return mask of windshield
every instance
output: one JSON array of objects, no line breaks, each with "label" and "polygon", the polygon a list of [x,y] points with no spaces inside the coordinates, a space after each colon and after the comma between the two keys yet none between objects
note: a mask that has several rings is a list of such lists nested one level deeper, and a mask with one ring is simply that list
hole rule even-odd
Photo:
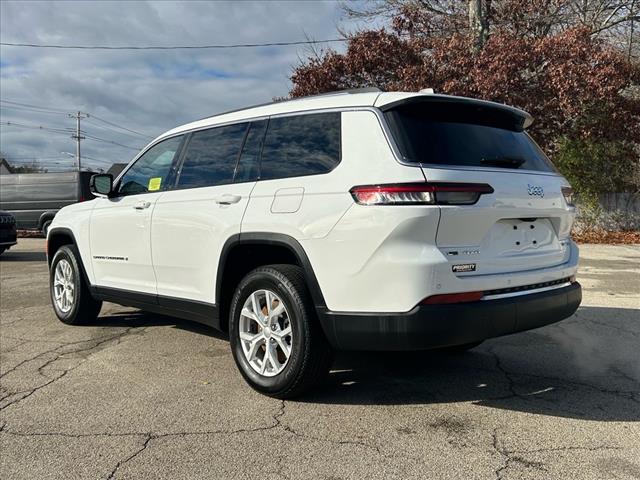
[{"label": "windshield", "polygon": [[527,133],[490,115],[479,115],[478,109],[457,105],[450,105],[445,108],[423,102],[414,104],[403,105],[385,112],[386,119],[402,155],[406,161],[420,163],[465,166],[493,167],[551,172],[556,171],[549,160]]}]

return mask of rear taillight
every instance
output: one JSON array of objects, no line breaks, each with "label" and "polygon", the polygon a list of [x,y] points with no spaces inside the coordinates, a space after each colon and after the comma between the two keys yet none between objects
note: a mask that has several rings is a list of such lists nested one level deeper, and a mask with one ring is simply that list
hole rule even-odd
[{"label": "rear taillight", "polygon": [[562,188],[561,186],[561,191],[567,205],[570,206],[574,206],[573,191],[572,187],[567,186],[563,186]]},{"label": "rear taillight", "polygon": [[468,205],[475,204],[482,194],[489,194],[495,192],[490,185],[484,184],[456,183],[411,183],[409,184],[396,184],[357,186],[352,188],[350,192],[356,202],[361,205]]},{"label": "rear taillight", "polygon": [[431,296],[421,301],[420,304],[424,305],[443,304],[447,304],[471,302],[479,301],[484,296],[484,292],[480,291],[475,292],[469,292],[437,295]]}]

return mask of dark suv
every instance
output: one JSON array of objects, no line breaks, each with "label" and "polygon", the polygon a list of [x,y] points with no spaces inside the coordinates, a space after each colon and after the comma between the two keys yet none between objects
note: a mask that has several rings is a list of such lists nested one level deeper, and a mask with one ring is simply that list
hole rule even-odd
[{"label": "dark suv", "polygon": [[11,213],[1,210],[0,211],[0,255],[6,250],[17,243],[16,219]]}]

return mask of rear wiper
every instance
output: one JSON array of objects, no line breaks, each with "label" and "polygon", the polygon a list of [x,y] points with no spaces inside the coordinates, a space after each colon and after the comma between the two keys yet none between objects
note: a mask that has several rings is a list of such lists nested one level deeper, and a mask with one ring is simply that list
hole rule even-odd
[{"label": "rear wiper", "polygon": [[513,157],[497,157],[493,158],[482,158],[481,161],[482,164],[493,165],[502,167],[506,167],[517,168],[526,162],[526,160],[521,158]]}]

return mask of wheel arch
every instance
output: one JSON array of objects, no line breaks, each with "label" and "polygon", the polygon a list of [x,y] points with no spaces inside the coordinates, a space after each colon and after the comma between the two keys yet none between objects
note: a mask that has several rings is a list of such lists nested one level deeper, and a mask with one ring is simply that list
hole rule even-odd
[{"label": "wheel arch", "polygon": [[46,241],[45,247],[48,267],[50,268],[54,257],[57,250],[63,246],[68,245],[73,245],[78,251],[78,257],[77,259],[85,281],[91,290],[93,288],[86,271],[81,254],[79,253],[78,244],[72,230],[64,227],[56,227],[54,228],[50,228]]},{"label": "wheel arch", "polygon": [[[219,307],[221,329],[228,330],[228,310],[233,293],[240,280],[250,271],[260,266],[271,264],[284,263],[297,265],[303,269],[306,284],[313,301],[316,310],[326,308],[326,304],[312,266],[302,245],[294,238],[288,235],[268,232],[252,232],[233,235],[224,244],[221,252],[216,280],[216,303]],[[263,258],[256,258],[258,254],[263,254]],[[235,268],[238,264],[240,260],[240,268]]]},{"label": "wheel arch", "polygon": [[56,210],[47,210],[42,213],[39,218],[38,223],[38,229],[41,230],[46,222],[48,221],[52,221],[56,215],[58,211]]}]

